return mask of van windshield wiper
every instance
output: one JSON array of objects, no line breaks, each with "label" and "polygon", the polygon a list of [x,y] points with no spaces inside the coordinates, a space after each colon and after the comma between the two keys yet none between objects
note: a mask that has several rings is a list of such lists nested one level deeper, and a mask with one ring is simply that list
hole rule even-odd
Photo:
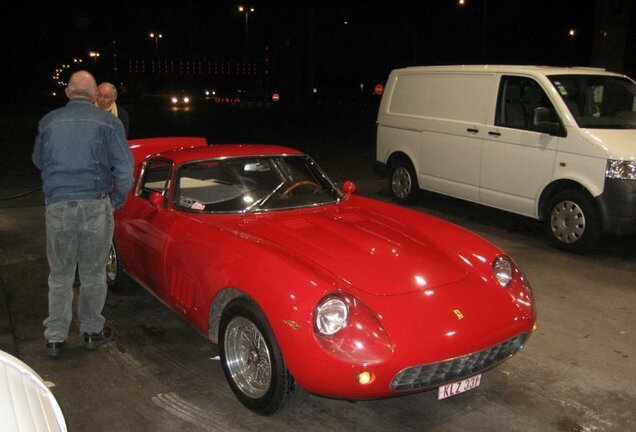
[{"label": "van windshield wiper", "polygon": [[586,125],[582,125],[580,126],[584,128],[595,129],[635,129],[636,125],[634,124],[627,123],[619,124],[613,123],[609,124],[600,124]]}]

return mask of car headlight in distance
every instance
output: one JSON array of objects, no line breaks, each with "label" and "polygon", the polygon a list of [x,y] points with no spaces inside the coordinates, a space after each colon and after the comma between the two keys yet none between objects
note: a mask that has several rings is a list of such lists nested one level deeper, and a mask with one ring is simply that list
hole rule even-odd
[{"label": "car headlight in distance", "polygon": [[317,306],[315,314],[315,327],[320,334],[328,336],[334,335],[346,327],[349,313],[348,306],[344,299],[336,297],[329,297],[325,299]]},{"label": "car headlight in distance", "polygon": [[176,97],[171,97],[171,102],[174,104],[178,103],[178,98]]},{"label": "car headlight in distance", "polygon": [[507,287],[512,279],[513,275],[514,268],[512,262],[508,257],[503,256],[499,256],[492,262],[492,270],[495,277],[498,283],[503,287]]},{"label": "car headlight in distance", "polygon": [[190,98],[188,96],[184,96],[183,98],[183,102],[186,104],[188,104],[190,102]]},{"label": "car headlight in distance", "polygon": [[607,162],[606,171],[606,177],[612,179],[636,180],[636,161],[616,160],[609,159]]}]

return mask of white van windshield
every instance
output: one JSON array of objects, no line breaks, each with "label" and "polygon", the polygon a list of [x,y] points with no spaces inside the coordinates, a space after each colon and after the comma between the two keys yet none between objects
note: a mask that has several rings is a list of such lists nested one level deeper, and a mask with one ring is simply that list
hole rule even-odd
[{"label": "white van windshield", "polygon": [[622,77],[594,75],[555,75],[548,77],[568,107],[580,127],[585,128],[608,129],[631,129],[636,128],[636,84],[630,80]]}]

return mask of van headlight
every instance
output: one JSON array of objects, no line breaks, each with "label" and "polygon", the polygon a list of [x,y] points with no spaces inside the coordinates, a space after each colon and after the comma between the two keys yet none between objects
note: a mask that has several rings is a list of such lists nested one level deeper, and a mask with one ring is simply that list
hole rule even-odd
[{"label": "van headlight", "polygon": [[636,180],[636,161],[612,160],[611,159],[607,161],[606,173],[606,177],[612,179]]}]

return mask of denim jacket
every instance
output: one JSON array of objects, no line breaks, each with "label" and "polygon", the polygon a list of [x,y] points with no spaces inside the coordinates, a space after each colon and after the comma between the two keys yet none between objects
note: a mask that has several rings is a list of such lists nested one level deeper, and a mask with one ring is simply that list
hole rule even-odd
[{"label": "denim jacket", "polygon": [[71,99],[66,106],[50,112],[40,120],[32,158],[33,162],[41,171],[45,201],[46,205],[61,201],[96,199],[110,195],[113,207],[117,208],[124,203],[133,183],[134,160],[127,143],[123,125],[119,119],[110,113],[96,107],[87,99]]}]

